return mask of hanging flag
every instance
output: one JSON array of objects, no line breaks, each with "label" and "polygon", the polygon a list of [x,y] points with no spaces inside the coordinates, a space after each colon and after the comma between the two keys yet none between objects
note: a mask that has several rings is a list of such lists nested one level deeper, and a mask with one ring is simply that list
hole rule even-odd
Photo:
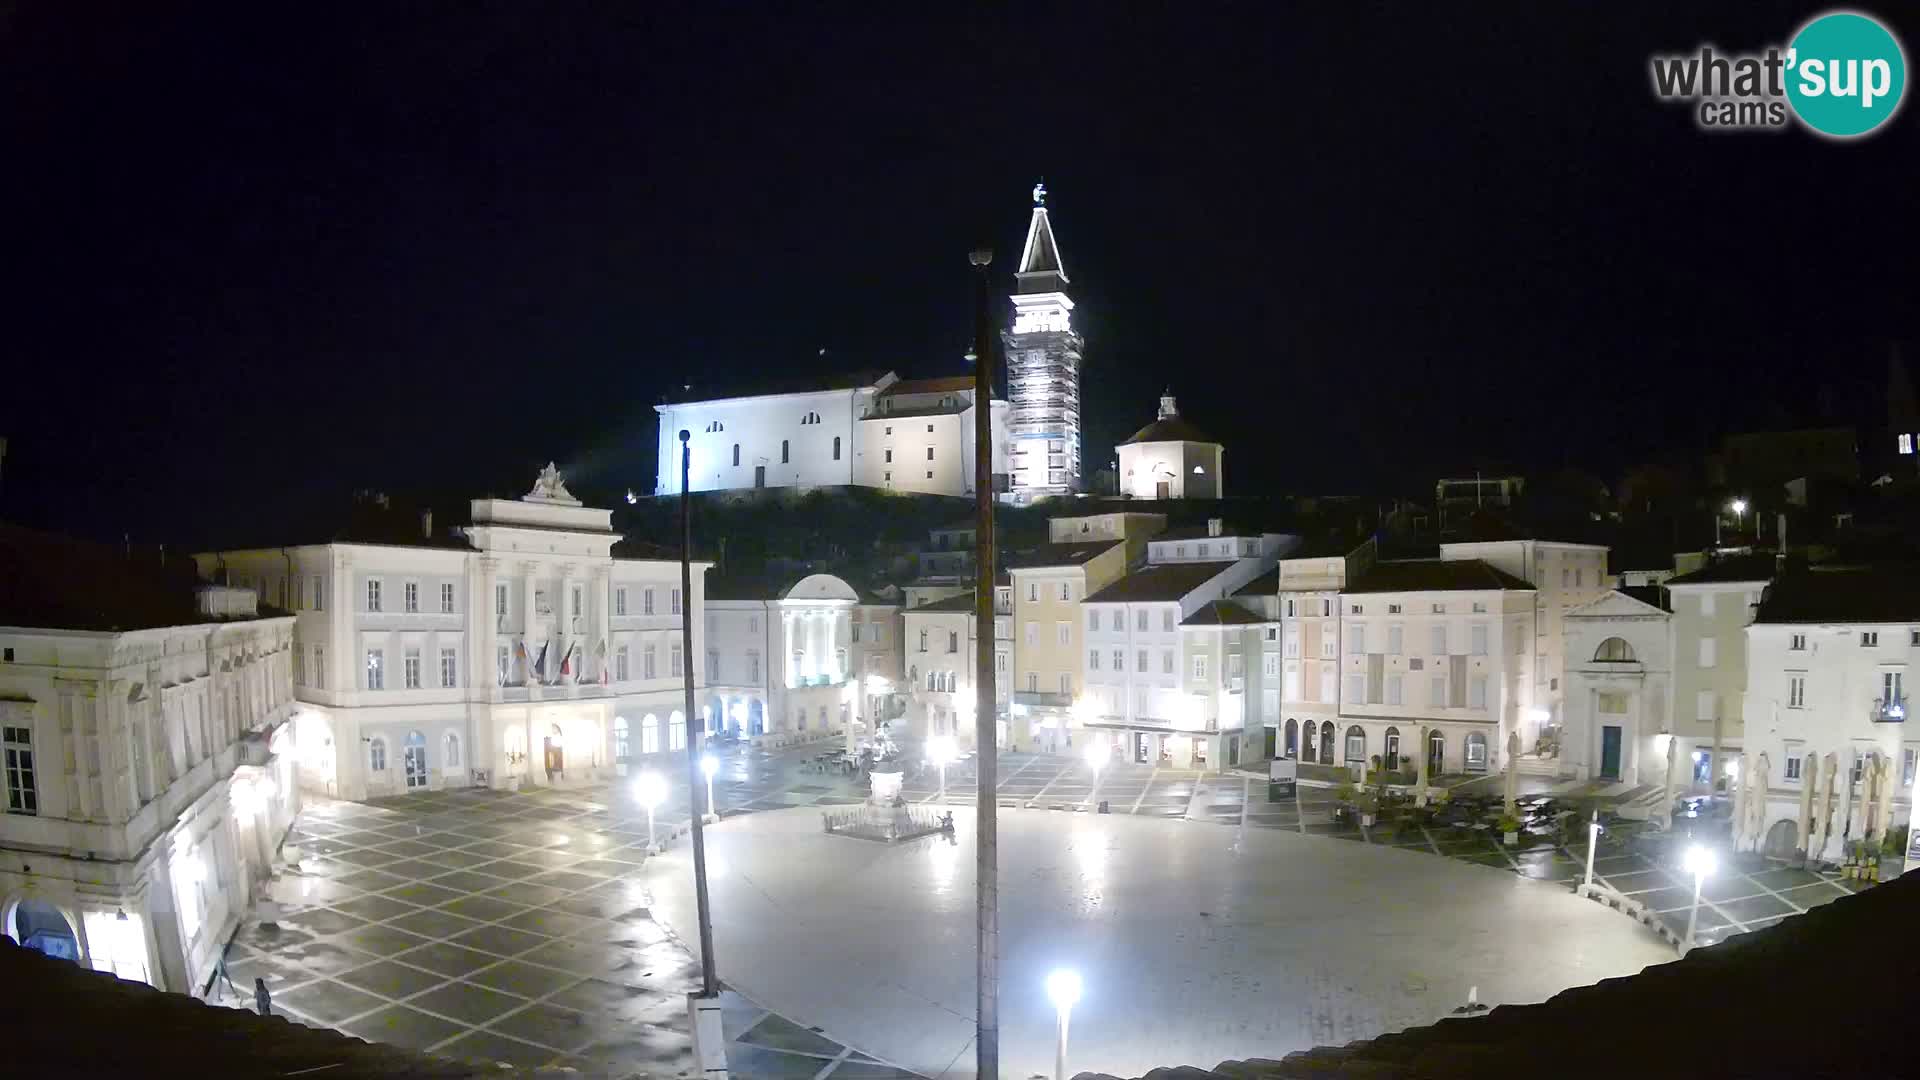
[{"label": "hanging flag", "polygon": [[531,685],[533,681],[533,670],[530,655],[526,645],[525,635],[516,642],[516,652],[523,674],[522,681],[524,685]]},{"label": "hanging flag", "polygon": [[544,682],[546,674],[545,663],[551,642],[543,642],[537,659],[531,669],[533,674]]},{"label": "hanging flag", "polygon": [[563,656],[559,670],[559,674],[564,678],[572,673],[571,661],[574,649],[571,645]]}]

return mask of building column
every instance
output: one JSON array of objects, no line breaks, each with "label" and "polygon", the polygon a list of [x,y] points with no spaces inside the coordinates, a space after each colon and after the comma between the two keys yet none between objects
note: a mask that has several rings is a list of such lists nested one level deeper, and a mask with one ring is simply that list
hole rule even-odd
[{"label": "building column", "polygon": [[[523,577],[523,617],[522,638],[527,652],[525,678],[530,681],[533,676],[533,663],[538,657],[541,643],[533,640],[531,636],[538,624],[538,614],[536,607],[539,567],[534,561],[524,561],[518,566]],[[535,711],[530,703],[525,711],[522,727],[525,744],[521,783],[525,787],[537,786],[544,762],[536,762],[535,751],[537,743],[534,731]]]},{"label": "building column", "polygon": [[594,657],[593,674],[610,687],[614,652],[610,637],[610,621],[612,601],[611,563],[596,566],[593,571],[590,602],[591,610],[592,640],[587,647]]}]

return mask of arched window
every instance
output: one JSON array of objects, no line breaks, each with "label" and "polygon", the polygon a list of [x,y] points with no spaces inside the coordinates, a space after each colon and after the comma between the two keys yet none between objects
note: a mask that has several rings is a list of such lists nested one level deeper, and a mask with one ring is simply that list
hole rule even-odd
[{"label": "arched window", "polygon": [[1384,768],[1389,771],[1396,771],[1399,767],[1400,741],[1401,737],[1397,727],[1390,727],[1386,730],[1383,761]]},{"label": "arched window", "polygon": [[629,727],[627,719],[623,716],[616,715],[613,726],[614,742],[614,756],[617,761],[623,761],[628,759],[630,755],[629,734]]},{"label": "arched window", "polygon": [[783,439],[781,445],[781,462],[785,464],[790,462],[790,445],[789,441]]},{"label": "arched window", "polygon": [[1309,763],[1317,763],[1317,724],[1310,719],[1302,723],[1302,760]]},{"label": "arched window", "polygon": [[833,460],[837,461],[841,459],[841,436],[834,436],[832,446],[832,454]]},{"label": "arched window", "polygon": [[1467,771],[1476,772],[1484,772],[1488,769],[1487,746],[1487,739],[1484,733],[1474,732],[1467,736],[1465,742],[1465,763]]},{"label": "arched window", "polygon": [[376,736],[371,739],[368,745],[368,759],[370,772],[384,772],[387,768],[387,745],[384,738]]},{"label": "arched window", "polygon": [[929,631],[922,628],[919,632],[919,651],[923,653],[928,651],[929,635]]},{"label": "arched window", "polygon": [[1284,732],[1284,745],[1283,756],[1287,758],[1295,758],[1298,753],[1298,725],[1295,719],[1289,718],[1286,722]]},{"label": "arched window", "polygon": [[736,443],[732,445],[732,465],[736,467],[740,465],[740,444]]},{"label": "arched window", "polygon": [[1595,662],[1634,662],[1636,657],[1630,643],[1619,637],[1611,637],[1601,642],[1593,657]]},{"label": "arched window", "polygon": [[460,743],[460,737],[458,733],[450,731],[445,734],[444,767],[449,770],[458,768],[461,764]]},{"label": "arched window", "polygon": [[1444,772],[1444,765],[1445,735],[1438,730],[1429,732],[1427,751],[1427,771],[1429,776],[1436,776]]},{"label": "arched window", "polygon": [[1347,729],[1345,741],[1345,761],[1349,764],[1359,762],[1364,763],[1366,759],[1366,736],[1363,728],[1354,724]]}]

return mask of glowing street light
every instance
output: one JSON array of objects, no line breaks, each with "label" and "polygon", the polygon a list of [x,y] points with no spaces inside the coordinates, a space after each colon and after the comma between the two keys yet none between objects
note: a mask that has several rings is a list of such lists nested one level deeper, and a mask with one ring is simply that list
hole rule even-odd
[{"label": "glowing street light", "polygon": [[703,754],[700,761],[700,768],[705,777],[707,798],[706,805],[707,813],[717,818],[717,811],[714,804],[713,787],[714,778],[719,768],[719,762],[713,754]]},{"label": "glowing street light", "polygon": [[1100,772],[1108,763],[1112,747],[1105,736],[1097,736],[1087,744],[1084,754],[1087,763],[1093,772],[1097,784]]},{"label": "glowing street light", "polygon": [[953,736],[936,736],[928,740],[927,753],[929,758],[939,770],[939,799],[944,804],[946,795],[945,768],[958,758],[957,742]]},{"label": "glowing street light", "polygon": [[1734,498],[1729,505],[1729,509],[1735,514],[1737,528],[1744,528],[1744,514],[1749,505],[1743,498]]},{"label": "glowing street light", "polygon": [[667,794],[667,785],[665,779],[658,773],[650,770],[641,773],[636,779],[633,786],[633,792],[636,798],[646,810],[648,818],[649,852],[657,848],[654,834],[655,812],[659,804],[664,801]]},{"label": "glowing street light", "polygon": [[1078,973],[1070,969],[1056,969],[1045,978],[1046,993],[1056,1009],[1058,1022],[1057,1028],[1058,1032],[1055,1080],[1066,1080],[1067,1075],[1066,1063],[1070,1009],[1081,999],[1082,981]]},{"label": "glowing street light", "polygon": [[1698,845],[1688,849],[1683,858],[1683,869],[1694,875],[1695,885],[1686,934],[1686,946],[1689,951],[1694,947],[1698,911],[1704,879],[1714,871],[1716,863],[1715,857],[1711,851]]}]

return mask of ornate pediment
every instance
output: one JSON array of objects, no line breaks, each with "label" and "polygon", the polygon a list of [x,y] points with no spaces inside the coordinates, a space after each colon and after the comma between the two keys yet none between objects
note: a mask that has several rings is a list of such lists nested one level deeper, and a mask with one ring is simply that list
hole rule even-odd
[{"label": "ornate pediment", "polygon": [[1598,619],[1667,619],[1671,613],[1616,590],[1608,593],[1595,600],[1567,612],[1567,618]]}]

